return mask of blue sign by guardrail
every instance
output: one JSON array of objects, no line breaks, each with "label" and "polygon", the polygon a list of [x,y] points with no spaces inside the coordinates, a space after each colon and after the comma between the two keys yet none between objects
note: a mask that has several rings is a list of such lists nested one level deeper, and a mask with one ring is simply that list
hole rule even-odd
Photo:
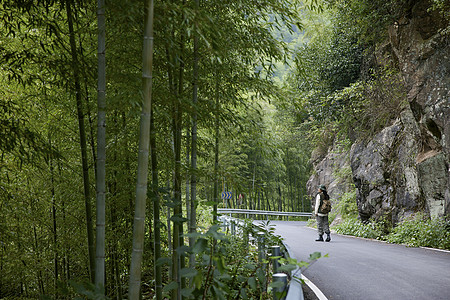
[{"label": "blue sign by guardrail", "polygon": [[222,199],[231,199],[232,195],[232,192],[222,192]]}]

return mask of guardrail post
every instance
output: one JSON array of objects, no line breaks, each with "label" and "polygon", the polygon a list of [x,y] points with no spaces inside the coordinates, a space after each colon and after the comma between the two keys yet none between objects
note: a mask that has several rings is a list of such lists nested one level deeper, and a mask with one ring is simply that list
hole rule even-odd
[{"label": "guardrail post", "polygon": [[246,247],[247,253],[249,250],[249,232],[248,228],[244,227],[244,233],[243,231],[244,237],[244,239]]},{"label": "guardrail post", "polygon": [[272,249],[272,256],[273,269],[273,273],[277,273],[277,271],[280,265],[279,260],[279,258],[273,258],[274,257],[280,257],[281,255],[281,250],[280,246],[276,245],[271,247]]},{"label": "guardrail post", "polygon": [[259,262],[261,265],[264,258],[265,258],[264,251],[265,246],[264,243],[264,232],[259,232],[257,233],[258,251],[258,256]]},{"label": "guardrail post", "polygon": [[287,289],[287,275],[283,273],[275,273],[277,274],[273,274],[273,283],[281,282],[282,284],[281,286],[273,288],[273,299],[276,300],[282,300],[286,299]]},{"label": "guardrail post", "polygon": [[234,220],[232,220],[231,223],[231,235],[235,235],[235,231],[236,225]]},{"label": "guardrail post", "polygon": [[[264,232],[259,232],[257,233],[258,249],[258,258],[261,268],[265,273],[266,271],[266,266],[267,266],[263,261],[265,258],[266,257],[265,252],[265,245]],[[262,281],[262,290],[265,291],[266,291],[266,281],[265,279],[263,283]]]},{"label": "guardrail post", "polygon": [[222,220],[222,226],[224,231],[226,232],[227,222],[227,218],[224,217]]}]

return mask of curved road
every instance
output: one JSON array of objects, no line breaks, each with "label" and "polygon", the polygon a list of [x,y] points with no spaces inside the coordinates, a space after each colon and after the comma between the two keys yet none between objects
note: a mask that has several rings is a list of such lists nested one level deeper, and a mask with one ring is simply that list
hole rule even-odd
[{"label": "curved road", "polygon": [[405,300],[426,299],[434,300],[441,299],[450,300],[450,252],[419,248],[415,248],[333,234],[331,242],[315,242],[317,235],[316,230],[306,227],[304,222],[270,221],[275,226],[275,233],[283,237],[291,252],[292,256],[298,260],[308,261],[309,255],[314,252],[321,252],[322,256],[328,253],[328,257],[323,257],[311,264],[303,273],[306,277],[318,287],[328,299],[335,299],[350,300],[354,299],[375,300]]}]

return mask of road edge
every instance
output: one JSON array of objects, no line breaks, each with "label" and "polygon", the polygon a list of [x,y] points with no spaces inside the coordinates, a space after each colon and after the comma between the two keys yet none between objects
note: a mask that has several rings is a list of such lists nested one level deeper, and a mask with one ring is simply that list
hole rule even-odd
[{"label": "road edge", "polygon": [[[426,247],[422,246],[410,246],[406,244],[389,243],[389,242],[381,240],[368,238],[360,237],[356,236],[337,233],[335,231],[331,230],[331,233],[334,235],[338,235],[340,236],[353,238],[366,240],[379,242],[382,243],[393,245],[400,245],[412,248],[417,248],[435,251],[440,252],[449,253],[450,255],[450,250],[441,249],[437,248]],[[305,227],[312,230],[317,230],[317,228],[306,226]]]},{"label": "road edge", "polygon": [[328,300],[328,299],[318,287],[311,281],[305,276],[304,276],[302,272],[301,277],[301,278],[308,286],[314,293],[319,300]]},{"label": "road edge", "polygon": [[[319,300],[328,300],[328,299],[318,287],[310,280],[305,276],[304,276],[302,271],[301,273],[301,269],[297,267],[292,277],[294,277],[297,272],[300,272],[300,277],[304,282],[311,289],[318,299]],[[293,257],[291,249],[288,244],[284,241],[282,241],[286,250],[288,253],[289,257]],[[289,291],[286,300],[288,300],[292,298],[289,294]],[[303,295],[301,299],[304,299]]]}]

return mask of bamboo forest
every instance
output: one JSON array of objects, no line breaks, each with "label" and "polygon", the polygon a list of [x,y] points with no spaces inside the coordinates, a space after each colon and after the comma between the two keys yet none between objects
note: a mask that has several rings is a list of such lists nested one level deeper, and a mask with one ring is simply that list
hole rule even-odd
[{"label": "bamboo forest", "polygon": [[[345,153],[357,141],[368,141],[398,117],[406,102],[398,66],[388,61],[375,59],[378,45],[387,38],[386,28],[406,12],[413,1],[323,0],[1,0],[0,10],[0,299],[273,299],[275,287],[258,258],[257,246],[245,237],[231,234],[220,221],[220,209],[311,213],[314,194],[307,182],[317,173],[317,157],[323,158],[332,146],[335,152]],[[355,194],[355,186],[342,192],[340,208],[343,216],[351,215],[365,221],[379,218],[369,216]],[[429,0],[430,11],[449,21],[447,1]],[[353,181],[349,166],[332,173],[346,183]],[[245,215],[239,215],[246,220],[242,230],[248,233],[255,230]],[[267,240],[276,239],[269,224],[263,231]],[[280,220],[280,216],[265,217],[253,215],[252,219]],[[291,260],[286,268],[303,263]],[[305,216],[292,219],[306,221]]]}]

